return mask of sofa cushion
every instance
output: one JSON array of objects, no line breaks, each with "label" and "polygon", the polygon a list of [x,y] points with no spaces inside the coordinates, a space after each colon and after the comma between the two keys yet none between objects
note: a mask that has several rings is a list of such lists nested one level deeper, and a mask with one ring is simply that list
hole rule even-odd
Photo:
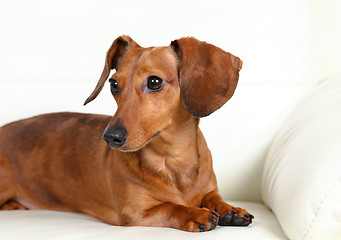
[{"label": "sofa cushion", "polygon": [[301,101],[282,127],[273,143],[266,160],[262,183],[262,195],[265,202],[274,212],[287,236],[291,239],[307,239],[311,240],[320,239],[341,239],[341,76],[326,81],[315,88]]},{"label": "sofa cushion", "polygon": [[253,224],[247,227],[225,227],[219,226],[213,231],[201,233],[191,233],[169,228],[143,227],[121,227],[109,225],[87,215],[75,213],[48,211],[40,210],[18,211],[0,211],[0,226],[1,240],[19,240],[23,239],[46,240],[55,240],[66,239],[70,240],[101,239],[101,240],[110,239],[146,239],[150,240],[169,239],[232,239],[275,240],[287,239],[273,213],[264,205],[260,203],[240,202],[228,202],[236,206],[241,206],[247,209],[254,214],[255,220]]}]

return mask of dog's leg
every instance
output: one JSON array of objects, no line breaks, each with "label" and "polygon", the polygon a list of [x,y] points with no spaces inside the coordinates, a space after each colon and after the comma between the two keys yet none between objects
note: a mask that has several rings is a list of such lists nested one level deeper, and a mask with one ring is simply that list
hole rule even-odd
[{"label": "dog's leg", "polygon": [[[0,210],[25,210],[26,208],[24,206],[13,200],[12,200],[14,195],[10,189],[2,184],[0,184]],[[4,180],[3,182],[5,182]]]},{"label": "dog's leg", "polygon": [[215,228],[218,223],[219,215],[215,212],[210,211],[209,209],[203,208],[186,207],[182,205],[173,204],[169,203],[165,203],[156,206],[150,209],[145,211],[145,216],[143,217],[143,221],[142,225],[149,225],[163,227],[167,227],[174,228],[186,231],[194,232],[198,232],[209,231]]},{"label": "dog's leg", "polygon": [[228,226],[247,226],[251,223],[254,216],[246,211],[245,209],[234,207],[226,203],[221,196],[218,191],[213,191],[209,193],[203,198],[202,207],[207,208],[218,213],[220,215],[219,220],[219,225]]},{"label": "dog's leg", "polygon": [[0,210],[26,210],[28,209],[24,206],[13,200],[10,200],[8,201],[4,204],[0,206]]},{"label": "dog's leg", "polygon": [[26,209],[26,208],[15,202],[11,200],[10,200],[13,196],[9,190],[4,184],[0,184],[0,210],[7,210],[22,209]]},{"label": "dog's leg", "polygon": [[25,207],[16,202],[12,200],[14,196],[15,195],[13,190],[9,186],[11,185],[9,180],[8,177],[11,171],[11,166],[10,168],[8,162],[3,154],[0,150],[0,210],[9,210],[22,209],[26,209]]}]

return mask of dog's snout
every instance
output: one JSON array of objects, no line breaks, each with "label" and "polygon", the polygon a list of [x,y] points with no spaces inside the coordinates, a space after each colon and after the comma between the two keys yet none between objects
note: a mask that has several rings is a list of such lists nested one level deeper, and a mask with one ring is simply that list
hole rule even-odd
[{"label": "dog's snout", "polygon": [[103,135],[103,138],[107,143],[109,147],[116,148],[123,146],[124,142],[125,143],[127,136],[127,132],[125,128],[107,128]]}]

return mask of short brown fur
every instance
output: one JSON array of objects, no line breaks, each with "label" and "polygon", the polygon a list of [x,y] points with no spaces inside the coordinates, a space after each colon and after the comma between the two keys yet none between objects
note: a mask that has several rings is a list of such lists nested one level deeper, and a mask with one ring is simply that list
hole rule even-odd
[{"label": "short brown fur", "polygon": [[[117,71],[110,77],[117,80],[120,91],[119,95],[114,96],[118,106],[117,112],[112,118],[108,116],[74,113],[59,113],[42,115],[6,125],[0,128],[0,209],[44,209],[79,212],[86,213],[113,225],[170,227],[193,232],[213,230],[217,224],[245,226],[252,222],[253,216],[243,209],[233,207],[224,202],[218,191],[216,179],[212,166],[211,155],[204,138],[198,126],[199,117],[207,116],[222,106],[234,93],[242,63],[240,59],[214,46],[192,38],[184,38],[173,41],[170,46],[142,48],[128,36],[121,36],[115,40],[107,53],[104,70],[95,89],[86,101],[90,102],[99,94],[108,78],[111,68]],[[112,150],[102,139],[103,132],[116,127],[124,127],[128,133],[124,145]],[[146,81],[151,76],[157,76],[163,79],[163,88],[156,92],[151,92]]]}]

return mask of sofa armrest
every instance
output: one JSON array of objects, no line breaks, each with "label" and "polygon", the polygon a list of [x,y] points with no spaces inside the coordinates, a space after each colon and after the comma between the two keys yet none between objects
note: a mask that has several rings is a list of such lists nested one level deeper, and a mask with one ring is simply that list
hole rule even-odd
[{"label": "sofa armrest", "polygon": [[329,80],[316,87],[307,95],[303,99],[286,121],[279,132],[268,154],[265,165],[262,182],[262,196],[265,203],[272,209],[289,239],[341,239],[341,76]]}]

